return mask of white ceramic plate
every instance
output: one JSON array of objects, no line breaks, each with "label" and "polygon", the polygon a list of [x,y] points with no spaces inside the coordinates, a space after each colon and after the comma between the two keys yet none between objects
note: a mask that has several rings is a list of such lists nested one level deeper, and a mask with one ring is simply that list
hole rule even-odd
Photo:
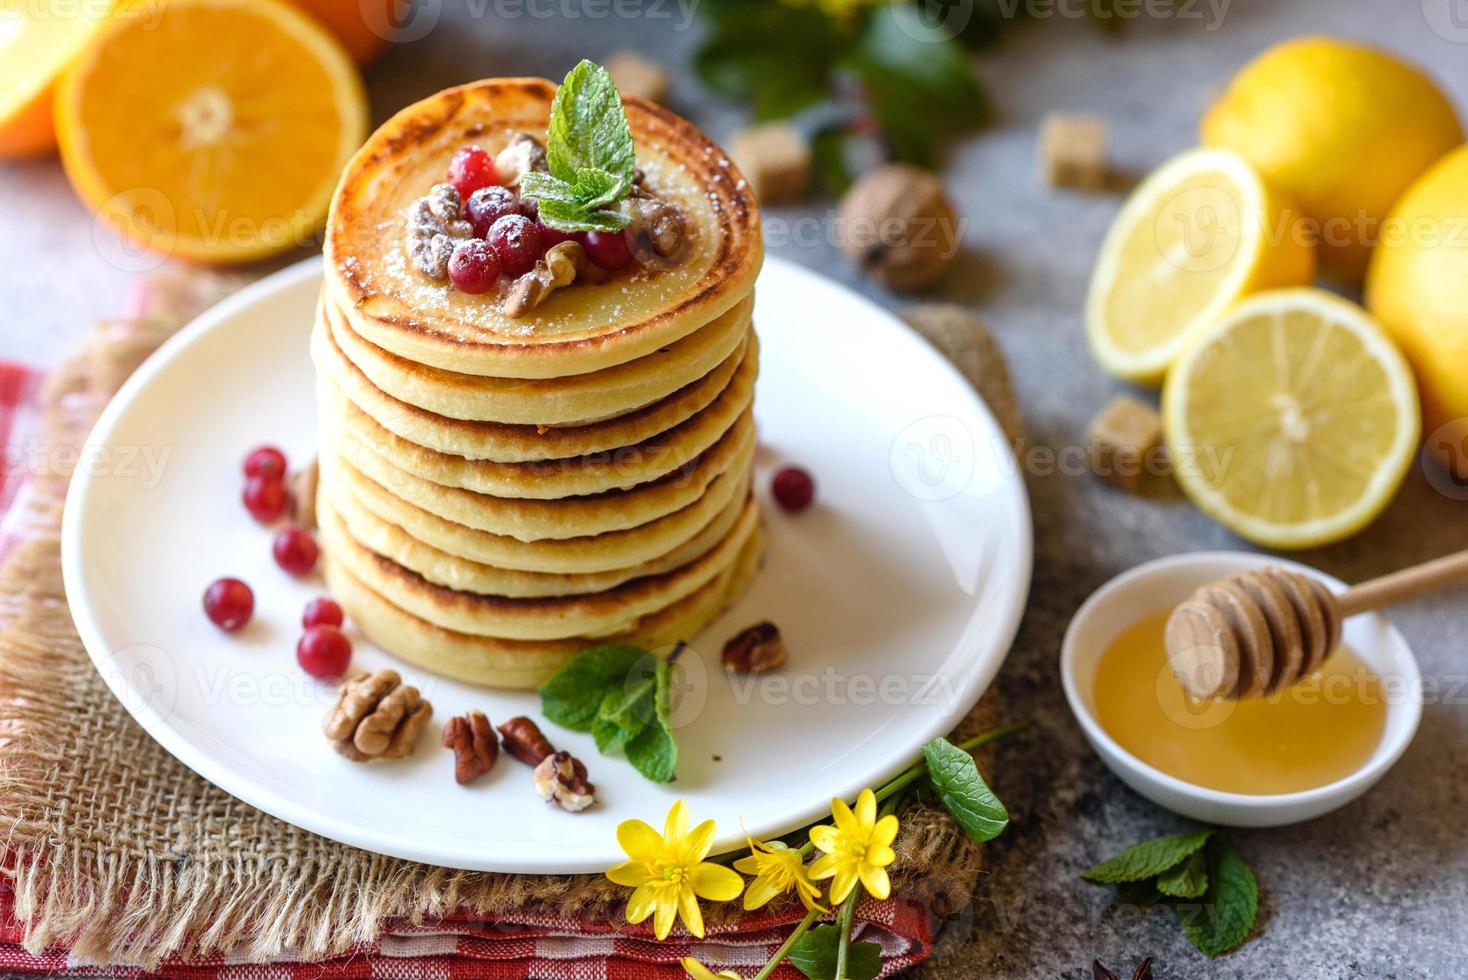
[{"label": "white ceramic plate", "polygon": [[[411,760],[359,766],[335,755],[318,729],[335,689],[307,678],[293,661],[301,611],[321,582],[291,580],[270,559],[271,533],[255,524],[239,503],[241,457],[257,443],[279,443],[294,461],[312,456],[315,412],[307,341],[321,276],[318,260],[284,270],[213,309],[164,345],[127,383],[94,429],[67,502],[63,532],[64,578],[78,629],[100,673],[137,721],[183,763],[234,796],[295,825],[369,850],[450,867],[529,873],[596,872],[620,860],[614,826],[632,816],[659,823],[674,799],[687,798],[695,819],[717,819],[719,851],[743,845],[742,825],[758,836],[789,832],[826,814],[831,796],[850,797],[908,765],[925,741],[950,729],[980,697],[1007,655],[1031,578],[1031,529],[1022,480],[993,417],[948,361],[891,316],[849,291],[788,263],[771,260],[760,281],[756,315],[763,350],[758,399],[760,489],[769,532],[766,564],[749,593],[685,652],[675,716],[682,756],[674,785],[651,785],[620,759],[599,757],[589,737],[545,726],[551,740],[585,761],[599,792],[598,806],[577,815],[550,808],[533,793],[527,768],[504,755],[490,774],[468,789],[455,783],[434,722]],[[780,625],[792,654],[787,668],[756,681],[726,678],[717,661],[724,639],[762,618]],[[476,706],[496,722],[538,712],[535,694],[484,691],[403,667],[435,707],[435,723]],[[229,574],[245,579],[256,592],[255,618],[241,634],[225,635],[203,616],[199,599],[210,580]],[[766,495],[770,469],[788,460],[809,467],[818,482],[817,504],[797,517],[780,512]],[[387,666],[394,661],[355,634],[354,669]]]}]

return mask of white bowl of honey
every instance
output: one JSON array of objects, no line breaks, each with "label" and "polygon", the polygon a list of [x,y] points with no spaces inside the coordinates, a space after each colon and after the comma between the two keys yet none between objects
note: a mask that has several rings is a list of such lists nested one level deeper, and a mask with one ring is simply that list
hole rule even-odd
[{"label": "white bowl of honey", "polygon": [[1154,560],[1120,575],[1095,592],[1076,613],[1067,629],[1061,655],[1062,682],[1068,702],[1090,743],[1110,769],[1135,791],[1167,809],[1212,824],[1246,827],[1277,826],[1314,818],[1343,806],[1371,787],[1401,757],[1417,730],[1422,710],[1422,681],[1415,659],[1402,635],[1380,614],[1359,615],[1345,621],[1341,644],[1318,669],[1295,684],[1262,696],[1237,700],[1196,701],[1188,696],[1169,665],[1162,635],[1171,610],[1201,586],[1229,575],[1275,565],[1316,577],[1334,591],[1344,590],[1344,584],[1307,566],[1270,556],[1230,552],[1203,552]]}]

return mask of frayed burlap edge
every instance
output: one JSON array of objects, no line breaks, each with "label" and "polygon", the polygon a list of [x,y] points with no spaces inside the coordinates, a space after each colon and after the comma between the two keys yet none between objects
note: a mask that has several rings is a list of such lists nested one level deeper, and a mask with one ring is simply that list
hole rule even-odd
[{"label": "frayed burlap edge", "polygon": [[[627,893],[598,876],[519,876],[453,871],[375,855],[315,836],[248,807],[193,774],[138,728],[102,683],[76,635],[65,601],[58,554],[61,513],[73,454],[108,398],[146,354],[201,308],[239,283],[190,271],[154,280],[152,315],[100,325],[82,350],[51,374],[42,399],[43,429],[33,478],[13,522],[19,539],[0,566],[0,836],[28,951],[66,945],[77,961],[157,967],[165,956],[195,957],[224,951],[254,961],[287,955],[307,961],[341,953],[376,938],[385,919],[416,921],[456,913],[490,917],[531,910],[620,921]],[[917,805],[904,812],[895,877],[898,895],[944,915],[970,903],[980,870],[979,851],[941,811]],[[990,727],[987,703],[962,726],[965,734]],[[712,924],[726,923],[742,914],[732,904],[709,909]],[[975,382],[996,383],[994,364]],[[991,403],[1013,405],[1002,392]]]}]

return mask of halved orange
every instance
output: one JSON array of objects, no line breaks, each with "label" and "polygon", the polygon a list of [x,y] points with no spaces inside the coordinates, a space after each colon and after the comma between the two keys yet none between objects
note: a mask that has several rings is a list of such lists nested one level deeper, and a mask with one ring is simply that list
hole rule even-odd
[{"label": "halved orange", "polygon": [[56,79],[108,20],[114,0],[0,0],[0,159],[47,151],[56,144],[52,122],[52,104]]},{"label": "halved orange", "polygon": [[324,219],[341,170],[365,138],[369,116],[360,78],[347,53],[315,20],[279,0],[163,0],[150,19],[120,11],[64,75],[57,93],[56,122],[63,163],[74,188],[95,212],[137,246],[192,261],[222,263],[263,258],[309,242]]}]

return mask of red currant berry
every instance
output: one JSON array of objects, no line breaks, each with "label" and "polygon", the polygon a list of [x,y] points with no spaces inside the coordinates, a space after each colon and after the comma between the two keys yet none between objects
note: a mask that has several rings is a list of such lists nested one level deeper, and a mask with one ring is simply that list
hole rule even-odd
[{"label": "red currant berry", "polygon": [[485,240],[476,238],[467,240],[456,246],[449,260],[447,270],[451,284],[462,293],[480,294],[492,289],[501,274],[501,261],[499,255]]},{"label": "red currant berry", "polygon": [[552,227],[536,220],[535,227],[538,238],[538,244],[541,255],[553,247],[566,241],[578,240],[578,236],[572,233],[568,233]]},{"label": "red currant berry", "polygon": [[472,227],[475,237],[484,238],[495,221],[506,215],[519,213],[519,201],[515,192],[503,186],[494,185],[479,189],[469,196],[465,204],[465,214]]},{"label": "red currant berry", "polygon": [[289,502],[289,495],[282,479],[262,476],[252,476],[246,482],[242,498],[245,507],[256,520],[263,524],[273,523],[285,513]]},{"label": "red currant berry", "polygon": [[815,487],[813,479],[807,470],[797,466],[788,466],[781,469],[774,475],[772,486],[774,497],[781,508],[790,513],[800,512],[810,505],[814,496]]},{"label": "red currant berry", "polygon": [[492,157],[484,150],[477,146],[468,146],[460,149],[453,155],[448,170],[448,177],[463,199],[468,199],[476,190],[500,183]]},{"label": "red currant berry", "polygon": [[306,628],[323,625],[340,628],[343,623],[345,615],[339,604],[329,597],[320,597],[310,602],[305,608],[302,618],[302,625]]},{"label": "red currant berry", "polygon": [[243,468],[246,477],[254,477],[258,476],[276,480],[283,480],[287,472],[287,461],[285,455],[278,449],[269,445],[256,448],[246,457]]},{"label": "red currant berry", "polygon": [[510,276],[519,276],[533,268],[541,253],[537,228],[531,221],[522,215],[515,214],[501,217],[491,226],[487,239],[498,255],[504,273]]},{"label": "red currant berry", "polygon": [[298,641],[296,653],[298,663],[310,676],[322,679],[338,677],[344,674],[350,662],[352,648],[349,639],[337,628],[326,625],[310,626]]},{"label": "red currant berry", "polygon": [[242,581],[232,578],[222,578],[212,583],[203,595],[203,606],[207,616],[216,626],[228,632],[237,631],[248,622],[253,612],[254,600],[252,590]]},{"label": "red currant berry", "polygon": [[303,528],[296,526],[289,526],[279,532],[273,541],[273,553],[276,563],[289,574],[300,577],[310,573],[315,567],[319,554],[319,548],[313,536]]},{"label": "red currant berry", "polygon": [[632,254],[626,235],[621,232],[593,232],[585,232],[580,236],[590,261],[606,271],[613,272],[623,269],[632,261]]}]

